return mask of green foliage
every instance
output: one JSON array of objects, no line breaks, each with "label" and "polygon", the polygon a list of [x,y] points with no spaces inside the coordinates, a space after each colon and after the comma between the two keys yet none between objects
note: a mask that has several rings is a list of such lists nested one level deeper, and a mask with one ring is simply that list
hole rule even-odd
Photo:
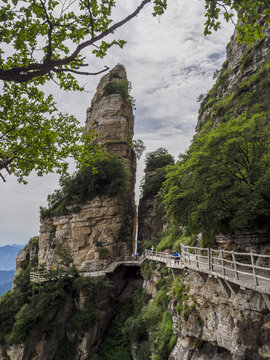
[{"label": "green foliage", "polygon": [[108,259],[109,254],[109,250],[107,248],[103,247],[99,247],[97,250],[99,257],[99,259]]},{"label": "green foliage", "polygon": [[[206,98],[202,105],[203,112],[210,105],[211,110],[200,132],[196,135],[188,152],[180,157],[180,161],[169,170],[162,194],[166,212],[175,224],[186,227],[187,235],[202,233],[202,246],[212,246],[217,233],[232,233],[245,230],[261,228],[269,222],[270,212],[269,190],[270,164],[269,154],[270,148],[268,115],[270,110],[269,98],[270,94],[270,63],[267,59],[257,72],[246,78],[239,84],[235,85],[231,94],[224,97],[219,90],[220,80],[218,80],[219,85],[215,85]],[[243,59],[246,67],[250,60],[246,60],[253,51],[249,51]],[[218,79],[224,78],[225,69],[220,75]],[[215,119],[219,119],[218,123],[214,125]],[[215,97],[215,93],[220,95]],[[166,243],[166,239],[162,240]]]},{"label": "green foliage", "polygon": [[37,236],[35,236],[31,238],[30,239],[27,245],[29,246],[38,248],[39,242],[39,237]]},{"label": "green foliage", "polygon": [[[61,274],[56,281],[55,277],[57,272],[52,272],[50,275],[52,279],[38,286],[30,283],[29,278],[30,265],[26,265],[19,275],[15,278],[16,287],[12,292],[10,291],[3,295],[0,300],[0,319],[1,323],[0,336],[0,343],[5,344],[22,343],[34,330],[36,325],[41,322],[45,330],[49,332],[57,325],[57,315],[64,305],[68,303],[73,304],[74,309],[68,321],[72,329],[81,332],[85,331],[94,324],[98,317],[98,313],[96,305],[96,299],[99,289],[111,287],[111,283],[106,280],[95,280],[91,278],[84,278],[72,275],[69,271]],[[55,359],[61,358],[61,354],[65,354],[76,345],[76,341],[70,343],[64,338],[55,355]],[[79,310],[73,302],[79,298],[80,291],[84,293],[85,297],[84,307]]]},{"label": "green foliage", "polygon": [[74,311],[69,321],[71,325],[72,330],[76,330],[81,332],[85,331],[94,324],[97,319],[97,311],[96,304],[93,303],[88,301],[85,305],[83,310],[78,310],[78,309]]},{"label": "green foliage", "polygon": [[146,260],[141,264],[140,269],[141,273],[143,276],[145,278],[149,280],[151,277],[152,273],[150,267],[150,261]]},{"label": "green foliage", "polygon": [[146,167],[145,171],[152,171],[152,174],[145,176],[142,182],[140,187],[141,191],[141,196],[144,198],[148,196],[155,197],[155,221],[156,235],[148,245],[144,243],[144,248],[148,247],[150,249],[152,245],[156,245],[159,241],[159,229],[162,228],[164,212],[164,207],[160,198],[159,193],[166,178],[167,169],[168,169],[167,165],[174,164],[174,159],[172,155],[168,154],[167,150],[163,148],[160,148],[155,151],[150,153],[147,153],[146,158]]},{"label": "green foliage", "polygon": [[142,194],[143,197],[150,196],[154,196],[158,193],[162,186],[162,185],[166,178],[166,172],[167,172],[165,168],[158,168],[152,176],[145,176],[144,181],[141,186]]},{"label": "green foliage", "polygon": [[58,255],[60,259],[59,264],[60,265],[64,266],[66,268],[72,268],[75,274],[76,272],[75,268],[74,266],[70,248],[66,245],[60,244],[62,243],[57,243],[55,250],[55,254]]},{"label": "green foliage", "polygon": [[[33,170],[40,176],[49,172],[66,173],[68,164],[67,157],[73,157],[79,166],[89,165],[94,158],[98,148],[92,144],[93,135],[89,134],[85,135],[77,120],[72,116],[58,112],[52,94],[46,97],[40,88],[52,79],[62,90],[81,91],[85,89],[78,82],[74,74],[97,75],[109,69],[107,68],[95,73],[85,71],[85,57],[80,53],[84,48],[93,46],[92,55],[103,58],[111,47],[116,46],[123,48],[125,41],[118,39],[112,39],[105,41],[107,37],[137,15],[147,3],[143,1],[140,6],[129,14],[120,22],[112,24],[112,11],[117,6],[115,1],[109,0],[99,0],[79,1],[78,6],[64,5],[58,1],[50,0],[38,3],[25,0],[18,1],[10,0],[4,0],[0,10],[0,40],[2,45],[0,51],[0,61],[1,65],[0,78],[3,82],[0,100],[0,114],[1,118],[0,129],[1,142],[0,147],[0,172],[4,169],[17,177],[20,182],[26,182],[26,178]],[[153,0],[154,16],[163,14],[167,6],[166,0]],[[134,107],[134,99],[128,95],[129,106]]]},{"label": "green foliage", "polygon": [[270,25],[270,21],[269,14],[270,16],[269,1],[267,0],[262,0],[255,2],[252,0],[240,1],[230,0],[226,0],[221,2],[215,1],[206,1],[205,7],[206,11],[205,15],[206,18],[204,34],[206,35],[211,34],[212,30],[217,31],[220,27],[219,17],[221,13],[227,22],[232,21],[236,12],[238,17],[239,23],[237,27],[238,33],[238,39],[240,43],[245,41],[248,45],[256,40],[260,40],[266,36],[263,32],[264,28],[260,21],[263,15],[266,23]]},{"label": "green foliage", "polygon": [[244,114],[225,123],[220,123],[210,132],[196,137],[189,151],[169,174],[165,184],[166,191],[165,200],[167,211],[179,225],[186,226],[189,233],[198,233],[202,232],[204,237],[209,239],[214,233],[224,233],[257,228],[261,227],[269,221],[270,211],[269,193],[270,161],[269,157],[270,145],[270,127],[267,121],[267,113],[263,112],[249,118]]},{"label": "green foliage", "polygon": [[169,154],[167,150],[164,148],[160,148],[155,151],[146,154],[145,162],[146,166],[145,171],[151,171],[155,170],[159,168],[162,168],[168,165],[172,165],[174,164],[174,160],[173,156]]},{"label": "green foliage", "polygon": [[[112,46],[124,47],[126,41],[111,39],[107,42],[105,38],[138,14],[149,1],[144,1],[122,21],[113,24],[112,12],[117,5],[115,1],[103,0],[80,1],[75,10],[72,6],[64,6],[61,2],[50,0],[40,3],[23,1],[5,0],[0,8],[0,40],[3,45],[0,50],[1,58],[0,79],[4,81],[0,103],[1,122],[0,127],[1,140],[0,151],[0,172],[4,169],[13,174],[22,182],[26,182],[26,177],[34,170],[39,176],[51,172],[65,173],[68,165],[67,157],[72,156],[80,167],[90,163],[98,150],[92,143],[93,135],[84,135],[78,121],[72,116],[59,113],[52,99],[52,95],[46,96],[38,87],[53,79],[63,90],[84,90],[73,74],[84,74],[93,75],[107,70],[107,68],[97,73],[80,72],[85,63],[81,51],[87,47],[93,46],[92,54],[102,59]],[[250,0],[243,2],[228,0],[221,3],[216,1],[206,1],[205,10],[205,34],[210,34],[212,29],[216,30],[220,27],[219,16],[221,8],[227,22],[233,18],[233,11],[237,11],[241,23],[238,27],[239,41],[245,41],[249,44],[253,41],[262,39],[264,26],[259,23],[262,15],[267,25],[270,23],[269,16],[270,12],[268,0],[256,2]],[[167,0],[153,0],[153,16],[162,15],[167,7]],[[128,84],[122,85],[116,83],[112,85],[126,97],[130,107],[134,107],[133,97],[127,96]],[[111,74],[112,81],[120,81]]]},{"label": "green foliage", "polygon": [[105,95],[114,94],[120,94],[126,101],[131,109],[135,110],[135,101],[133,97],[132,97],[130,93],[132,88],[131,83],[126,80],[119,79],[115,79],[110,81],[104,86],[104,93]]},{"label": "green foliage", "polygon": [[150,279],[153,271],[156,270],[157,266],[156,262],[152,261],[145,260],[141,265],[140,269],[141,273],[145,278]]},{"label": "green foliage", "polygon": [[69,360],[73,360],[76,355],[76,349],[77,341],[71,341],[66,337],[65,337],[58,346],[55,354],[52,360],[64,360],[62,359]]},{"label": "green foliage", "polygon": [[22,293],[16,291],[16,293],[9,291],[7,291],[0,299],[0,320],[1,324],[0,331],[0,342],[1,344],[5,344],[5,338],[8,333],[12,330],[13,325],[15,321],[15,316],[16,314],[20,309],[24,301],[26,300]]},{"label": "green foliage", "polygon": [[72,176],[66,176],[61,178],[60,181],[61,189],[48,196],[48,202],[49,208],[40,208],[41,218],[66,214],[73,209],[72,207],[68,209],[68,206],[76,204],[82,204],[85,202],[90,200],[96,196],[114,196],[121,192],[125,191],[128,187],[130,174],[122,159],[116,156],[107,156],[96,161],[92,167],[86,167],[80,170]]},{"label": "green foliage", "polygon": [[175,243],[179,241],[183,235],[182,231],[178,225],[172,220],[171,219],[166,229],[162,234],[162,237],[156,247],[157,252],[158,251],[163,251],[166,249],[176,250],[178,251],[181,249],[177,248],[176,249]]},{"label": "green foliage", "polygon": [[152,297],[151,294],[148,293],[144,291],[143,290],[142,288],[138,287],[134,293],[133,296],[134,309],[134,313],[135,315],[139,315],[142,308],[150,301]]},{"label": "green foliage", "polygon": [[251,65],[252,65],[254,57],[254,47],[250,47],[243,55],[241,59],[240,58],[241,66],[241,70],[242,72],[246,69]]},{"label": "green foliage", "polygon": [[136,158],[138,161],[141,157],[143,153],[146,149],[146,148],[142,140],[140,139],[136,140],[132,140],[132,146],[131,144],[132,149],[135,153]]},{"label": "green foliage", "polygon": [[[1,136],[0,149],[0,171],[5,168],[17,177],[20,182],[26,182],[26,178],[33,170],[40,176],[49,172],[65,173],[67,169],[68,165],[67,157],[73,156],[78,166],[83,165],[85,161],[90,164],[99,152],[98,147],[91,142],[97,137],[93,134],[83,135],[83,128],[79,126],[79,122],[72,116],[58,112],[52,94],[46,97],[44,93],[31,84],[17,84],[4,82],[1,96],[0,97],[0,116],[2,120],[0,123],[0,132]],[[87,155],[91,150],[92,156]]]},{"label": "green foliage", "polygon": [[178,276],[173,282],[171,290],[171,293],[174,299],[177,300],[177,305],[176,309],[179,316],[183,316],[182,317],[184,321],[188,321],[190,314],[193,313],[195,314],[196,310],[196,307],[193,301],[191,304],[191,300],[188,295],[188,290],[185,286],[183,280],[183,276]]},{"label": "green foliage", "polygon": [[[141,3],[141,7],[132,12],[118,24],[112,25],[112,12],[117,5],[115,1],[107,0],[92,0],[88,3],[83,1],[75,8],[71,6],[63,7],[61,3],[51,0],[41,4],[24,0],[19,2],[10,0],[5,0],[0,13],[0,39],[3,44],[1,62],[3,72],[0,78],[12,81],[28,81],[35,79],[37,83],[42,84],[51,77],[56,77],[60,83],[60,87],[67,89],[76,89],[80,88],[72,73],[81,74],[80,68],[85,66],[84,57],[79,53],[85,48],[95,45],[91,53],[102,59],[107,53],[108,49],[115,45],[123,48],[125,41],[112,39],[108,42],[104,41],[106,37],[138,14],[146,4]],[[167,6],[167,0],[154,0],[154,16],[163,14]],[[42,43],[43,47],[38,47],[37,43]],[[15,65],[20,71],[14,70]]]},{"label": "green foliage", "polygon": [[156,296],[146,307],[143,301],[141,304],[141,311],[136,313],[126,321],[124,329],[124,334],[128,334],[132,342],[138,344],[136,351],[136,357],[138,360],[142,360],[151,358],[157,360],[167,360],[170,353],[174,346],[176,341],[176,337],[173,332],[173,324],[171,316],[167,310],[169,299],[168,292],[171,280],[169,279],[162,285],[160,282],[160,286]]},{"label": "green foliage", "polygon": [[130,348],[131,344],[127,333],[123,333],[123,327],[126,320],[133,312],[133,303],[128,298],[125,302],[120,303],[116,311],[115,317],[111,325],[108,333],[104,341],[100,346],[100,350],[93,358],[93,360],[125,360],[130,359]]}]

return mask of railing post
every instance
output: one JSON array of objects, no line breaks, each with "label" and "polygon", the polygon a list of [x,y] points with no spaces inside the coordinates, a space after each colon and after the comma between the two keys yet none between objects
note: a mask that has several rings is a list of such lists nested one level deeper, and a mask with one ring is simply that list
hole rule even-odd
[{"label": "railing post", "polygon": [[235,274],[235,279],[238,280],[239,280],[239,276],[237,270],[237,266],[234,252],[232,249],[232,256],[234,268]]},{"label": "railing post", "polygon": [[197,253],[197,249],[195,246],[195,253],[196,265],[197,269],[199,266]]},{"label": "railing post", "polygon": [[253,253],[252,252],[250,253],[252,268],[254,281],[255,285],[258,285],[258,279],[256,275],[256,271],[255,266]]},{"label": "railing post", "polygon": [[224,261],[222,248],[220,251],[221,262],[222,268],[222,274],[224,277],[225,274]]},{"label": "railing post", "polygon": [[209,248],[207,248],[208,258],[208,266],[210,274],[212,271],[212,259],[211,255],[212,255],[211,253],[211,249]]}]

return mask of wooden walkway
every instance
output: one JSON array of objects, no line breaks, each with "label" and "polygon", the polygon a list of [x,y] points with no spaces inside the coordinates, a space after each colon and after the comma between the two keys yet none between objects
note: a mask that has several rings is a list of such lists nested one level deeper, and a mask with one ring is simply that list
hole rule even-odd
[{"label": "wooden walkway", "polygon": [[[118,258],[108,266],[104,268],[104,262],[100,261],[88,261],[82,264],[80,272],[81,276],[90,276],[95,277],[114,272],[118,266],[139,266],[147,259],[151,261],[164,263],[168,268],[181,270],[188,268],[196,271],[200,274],[205,274],[208,276],[217,278],[228,294],[235,293],[235,285],[243,289],[251,289],[262,294],[270,310],[270,302],[269,297],[265,294],[270,294],[270,255],[264,255],[252,253],[242,253],[238,252],[205,248],[193,247],[181,244],[181,254],[179,260],[175,260],[173,255],[164,252],[160,252],[145,250],[141,256],[135,257],[128,256]],[[41,282],[46,281],[45,273],[31,272],[30,279],[33,282]]]}]

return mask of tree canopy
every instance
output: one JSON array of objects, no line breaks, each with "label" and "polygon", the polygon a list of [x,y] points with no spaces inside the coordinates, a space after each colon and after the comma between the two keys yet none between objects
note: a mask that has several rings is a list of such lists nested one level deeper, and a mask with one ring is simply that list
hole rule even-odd
[{"label": "tree canopy", "polygon": [[270,4],[269,0],[217,0],[205,0],[206,18],[204,34],[206,35],[211,34],[211,31],[220,29],[220,15],[222,15],[227,22],[231,21],[236,25],[234,18],[237,13],[238,19],[237,27],[238,33],[238,42],[245,42],[249,45],[255,41],[265,37],[264,31],[263,31],[266,24],[270,25]]},{"label": "tree canopy", "polygon": [[238,230],[244,230],[260,228],[269,222],[270,214],[270,181],[270,128],[267,112],[261,112],[249,118],[244,114],[225,123],[220,123],[213,129],[205,134],[197,134],[187,154],[183,155],[177,165],[168,172],[167,179],[165,183],[165,206],[168,213],[176,220],[179,225],[186,226],[188,232],[197,234],[201,232],[206,240],[213,240],[213,234],[234,232]]},{"label": "tree canopy", "polygon": [[[0,78],[3,82],[1,90],[0,103],[1,120],[0,127],[0,135],[2,143],[0,149],[0,173],[4,169],[18,177],[19,181],[24,181],[32,170],[37,171],[38,175],[53,171],[60,172],[67,168],[66,157],[73,156],[79,164],[88,150],[94,158],[94,148],[88,149],[92,136],[85,137],[75,118],[67,114],[62,114],[58,111],[51,95],[45,95],[39,87],[52,80],[57,83],[60,88],[66,90],[84,90],[75,77],[79,75],[95,75],[105,72],[108,68],[86,71],[87,65],[83,51],[88,51],[94,56],[103,58],[111,47],[116,46],[123,47],[126,41],[115,38],[107,41],[109,35],[113,35],[115,31],[137,16],[147,4],[153,4],[153,16],[162,15],[167,7],[167,0],[146,0],[138,1],[138,6],[117,23],[113,21],[112,12],[120,3],[114,0],[3,0],[0,10]],[[205,0],[205,35],[220,27],[219,17],[223,14],[227,21],[233,19],[233,12],[237,12],[242,23],[238,27],[241,41],[250,42],[263,37],[263,26],[269,22],[269,1],[236,0],[214,1]],[[259,20],[263,14],[265,20],[262,25]]]}]

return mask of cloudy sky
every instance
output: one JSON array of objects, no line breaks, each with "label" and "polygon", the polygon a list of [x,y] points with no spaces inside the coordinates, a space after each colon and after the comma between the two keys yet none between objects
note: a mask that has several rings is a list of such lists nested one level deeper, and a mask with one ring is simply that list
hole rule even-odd
[{"label": "cloudy sky", "polygon": [[[89,60],[89,71],[96,71],[102,69],[105,64],[112,67],[118,63],[124,64],[133,87],[132,94],[136,101],[135,126],[135,138],[143,140],[149,152],[161,147],[166,147],[175,157],[187,149],[194,133],[199,105],[196,100],[201,93],[206,93],[211,87],[213,83],[213,72],[221,67],[226,55],[226,46],[233,31],[233,26],[225,23],[221,31],[206,38],[203,34],[204,12],[203,1],[198,0],[178,1],[168,0],[168,9],[166,14],[159,18],[153,18],[151,14],[152,10],[150,5],[135,19],[116,32],[115,36],[129,41],[123,50],[114,48],[103,61],[94,58],[90,55],[85,54]],[[9,176],[6,183],[0,183],[1,188],[0,213],[0,246],[8,244],[24,244],[33,236],[39,234],[39,206],[46,206],[47,195],[52,192],[58,185],[58,177],[52,174],[39,178],[33,175],[29,179],[28,185],[17,184],[15,177]],[[88,93],[67,93],[58,89],[53,85],[48,86],[48,91],[53,93],[60,109],[73,114],[84,124],[86,110],[89,106],[100,77],[83,77],[79,79],[83,85],[87,83]],[[118,1],[121,5],[114,16],[120,19],[138,4],[138,0]],[[143,173],[144,162],[142,158],[138,165],[137,188]]]}]

